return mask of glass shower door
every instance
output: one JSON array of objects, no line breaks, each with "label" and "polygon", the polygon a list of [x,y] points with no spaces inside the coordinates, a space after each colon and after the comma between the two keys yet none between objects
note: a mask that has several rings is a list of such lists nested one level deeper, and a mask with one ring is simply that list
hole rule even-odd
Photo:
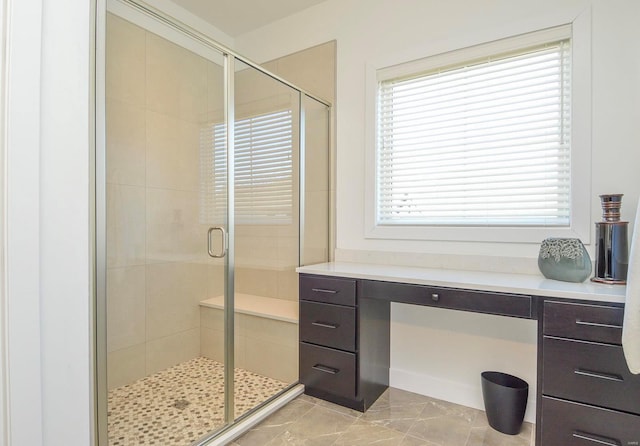
[{"label": "glass shower door", "polygon": [[[224,49],[170,23],[170,18],[158,22],[169,27],[162,32],[146,23],[161,15],[153,11],[137,24],[108,13],[106,36],[106,134],[105,161],[104,201],[98,192],[98,205],[106,208],[106,233],[97,237],[106,244],[104,287],[99,286],[100,323],[107,328],[98,332],[100,346],[105,345],[106,367],[99,366],[100,406],[109,408],[100,417],[100,443],[112,446],[159,444],[187,445],[207,439],[298,381],[298,292],[296,268],[300,263],[327,260],[327,176],[328,116],[327,107],[263,71],[244,63]],[[303,163],[306,144],[308,164]]]},{"label": "glass shower door", "polygon": [[224,297],[230,271],[225,245],[228,229],[226,184],[216,181],[216,171],[223,163],[218,158],[226,155],[226,141],[215,142],[225,132],[225,56],[218,50],[184,38],[179,43],[109,13],[107,20],[105,193],[106,197],[106,368],[107,406],[106,435],[110,446],[126,444],[190,444],[202,436],[225,425],[225,407],[228,399],[225,382],[225,338]]},{"label": "glass shower door", "polygon": [[234,384],[236,418],[241,416],[280,392],[298,380],[298,292],[296,268],[299,264],[300,138],[300,93],[270,76],[240,61],[236,61],[234,81],[234,113],[235,117],[234,158],[234,209],[235,249],[234,274],[236,335],[235,361],[236,371]]}]

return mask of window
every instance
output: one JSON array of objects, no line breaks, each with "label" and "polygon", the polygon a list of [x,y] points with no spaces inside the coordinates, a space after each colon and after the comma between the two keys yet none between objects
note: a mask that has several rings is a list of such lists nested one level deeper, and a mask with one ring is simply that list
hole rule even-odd
[{"label": "window", "polygon": [[378,98],[377,209],[377,224],[566,226],[570,225],[570,91],[570,43],[568,39],[524,49],[515,53],[500,54],[445,68],[380,81]]},{"label": "window", "polygon": [[[235,121],[235,215],[237,224],[291,224],[293,211],[292,110],[284,110],[241,119]],[[201,137],[203,170],[201,174],[204,191],[201,195],[205,201],[201,207],[203,221],[210,222],[222,222],[226,211],[226,183],[227,179],[226,146],[226,126],[221,123],[204,128]]]},{"label": "window", "polygon": [[369,68],[369,97],[376,97],[375,106],[370,106],[371,142],[367,177],[376,192],[367,198],[366,234],[369,238],[538,242],[547,236],[557,236],[589,238],[589,171],[590,55],[587,22],[583,22],[564,25],[439,54],[397,65]]}]

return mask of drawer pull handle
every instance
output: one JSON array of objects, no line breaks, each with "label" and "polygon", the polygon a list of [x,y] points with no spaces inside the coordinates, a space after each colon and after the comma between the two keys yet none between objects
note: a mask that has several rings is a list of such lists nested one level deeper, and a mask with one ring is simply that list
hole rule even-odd
[{"label": "drawer pull handle", "polygon": [[319,321],[315,321],[317,322],[312,322],[312,325],[324,328],[335,329],[339,328],[339,324],[332,324]]},{"label": "drawer pull handle", "polygon": [[439,294],[435,293],[433,293],[431,294],[431,298],[434,302],[438,302],[440,298]]},{"label": "drawer pull handle", "polygon": [[338,291],[329,289],[312,288],[313,293],[314,292],[317,292],[331,294],[337,294]]},{"label": "drawer pull handle", "polygon": [[574,431],[572,435],[576,438],[589,441],[595,443],[608,446],[621,446],[621,443],[619,441],[605,437],[580,431]]},{"label": "drawer pull handle", "polygon": [[623,327],[619,325],[607,324],[601,323],[576,320],[576,325],[581,325],[593,327],[606,328],[618,329],[622,330]]},{"label": "drawer pull handle", "polygon": [[336,375],[339,371],[339,369],[337,369],[321,365],[322,364],[317,364],[312,367],[312,369],[316,370],[333,375]]},{"label": "drawer pull handle", "polygon": [[617,375],[604,373],[585,370],[579,369],[575,369],[574,372],[577,375],[585,376],[595,378],[618,382],[622,382],[625,380],[621,376]]}]

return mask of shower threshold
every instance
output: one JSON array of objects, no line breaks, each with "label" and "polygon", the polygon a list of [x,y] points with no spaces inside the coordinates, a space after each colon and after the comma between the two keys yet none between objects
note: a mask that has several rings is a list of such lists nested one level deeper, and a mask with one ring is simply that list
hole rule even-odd
[{"label": "shower threshold", "polygon": [[[198,357],[141,379],[131,384],[110,390],[108,397],[108,432],[109,446],[182,445],[189,445],[200,438],[224,425],[224,364],[204,357]],[[235,368],[235,414],[237,418],[286,388],[289,384],[241,369]]]}]

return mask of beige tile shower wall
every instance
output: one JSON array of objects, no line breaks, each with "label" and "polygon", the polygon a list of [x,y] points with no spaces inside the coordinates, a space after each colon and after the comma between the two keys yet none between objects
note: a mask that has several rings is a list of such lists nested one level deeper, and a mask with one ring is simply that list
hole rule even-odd
[{"label": "beige tile shower wall", "polygon": [[[307,160],[306,167],[307,203],[312,205],[307,206],[305,217],[305,236],[304,263],[311,264],[324,261],[327,256],[325,239],[327,220],[329,225],[329,256],[332,257],[335,236],[334,219],[332,213],[335,208],[335,141],[334,133],[327,135],[321,128],[327,124],[322,108],[307,103],[306,130],[306,144]],[[336,105],[336,59],[337,45],[336,41],[330,41],[263,64],[266,68],[313,94]],[[330,118],[332,128],[335,128],[335,112]],[[331,149],[329,155],[323,150],[327,143]],[[328,171],[317,166],[328,166]],[[327,154],[329,159],[324,159]],[[328,198],[326,193],[328,188]]]},{"label": "beige tile shower wall", "polygon": [[200,325],[199,302],[208,296],[222,293],[222,267],[206,255],[206,233],[209,223],[201,218],[200,173],[200,131],[222,108],[222,68],[110,13],[107,20],[107,67],[106,80],[107,114],[107,300],[108,387],[114,388],[200,355]]},{"label": "beige tile shower wall", "polygon": [[327,129],[329,117],[327,108],[322,104],[314,100],[305,98],[305,151],[306,155],[305,172],[305,198],[303,246],[301,264],[308,265],[323,262],[328,259],[329,242],[330,237],[329,228],[330,191],[329,170],[329,154],[327,150],[329,146],[329,135]]},{"label": "beige tile shower wall", "polygon": [[299,87],[325,100],[335,103],[336,91],[336,41],[330,41],[265,63],[263,66],[272,72],[293,83]]},{"label": "beige tile shower wall", "polygon": [[297,300],[297,287],[292,285],[298,260],[299,220],[299,191],[297,186],[299,182],[299,124],[298,120],[299,96],[296,91],[254,69],[239,63],[235,81],[236,85],[235,110],[239,119],[257,116],[289,109],[292,111],[292,151],[291,155],[292,171],[292,205],[291,221],[287,223],[275,224],[258,220],[251,223],[236,221],[235,247],[236,291],[241,293],[293,300]]}]

